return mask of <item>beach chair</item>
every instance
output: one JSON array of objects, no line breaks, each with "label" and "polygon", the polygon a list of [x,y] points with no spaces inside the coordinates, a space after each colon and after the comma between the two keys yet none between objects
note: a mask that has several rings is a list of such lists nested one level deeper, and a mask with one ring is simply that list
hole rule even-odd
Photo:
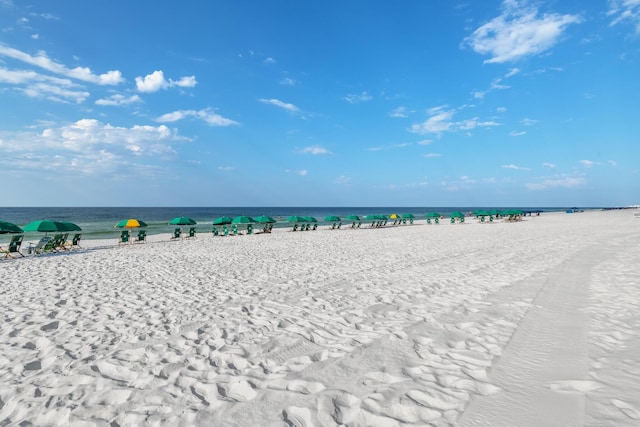
[{"label": "beach chair", "polygon": [[356,228],[360,228],[360,227],[362,223],[363,222],[358,222],[356,226]]},{"label": "beach chair", "polygon": [[223,225],[222,230],[222,231],[224,235],[224,236],[228,236],[229,234],[229,230],[226,225]]},{"label": "beach chair", "polygon": [[118,240],[118,244],[125,244],[129,243],[130,235],[129,230],[122,230],[121,234]]},{"label": "beach chair", "polygon": [[181,237],[181,229],[179,228],[175,228],[173,234],[171,238],[173,240],[182,238]]},{"label": "beach chair", "polygon": [[71,242],[67,242],[67,245],[70,250],[72,250],[75,248],[81,248],[79,244],[79,243],[81,239],[81,235],[80,233],[76,233],[72,238]]},{"label": "beach chair", "polygon": [[252,234],[253,230],[253,226],[250,224],[248,224],[246,228],[248,236],[250,234]]},{"label": "beach chair", "polygon": [[271,233],[273,228],[273,224],[271,223],[269,223],[268,226],[269,231],[267,232]]},{"label": "beach chair", "polygon": [[219,235],[219,231],[218,231],[217,227],[213,226],[212,227],[212,232],[214,237]]},{"label": "beach chair", "polygon": [[237,236],[239,233],[238,229],[236,224],[233,224],[231,227],[231,233],[235,236]]},{"label": "beach chair", "polygon": [[196,236],[196,228],[194,227],[190,227],[188,234],[185,238],[195,238]]},{"label": "beach chair", "polygon": [[312,230],[316,230],[318,226],[318,224],[316,223],[314,223],[312,229]]},{"label": "beach chair", "polygon": [[41,254],[49,252],[52,252],[54,249],[54,245],[56,242],[56,240],[50,237],[44,237],[40,239],[40,240],[36,245],[34,249],[34,253],[37,254]]},{"label": "beach chair", "polygon": [[146,230],[139,230],[135,241],[137,243],[146,243]]},{"label": "beach chair", "polygon": [[66,247],[69,234],[70,233],[64,233],[59,235],[55,244],[54,250],[58,251],[61,250],[68,250]]},{"label": "beach chair", "polygon": [[295,223],[292,229],[293,232],[294,230],[294,232],[298,230],[298,225],[299,224]]},{"label": "beach chair", "polygon": [[3,254],[5,258],[14,258],[13,254],[17,254],[24,258],[24,255],[20,252],[20,248],[24,237],[24,235],[13,235],[6,250],[0,247],[0,254]]},{"label": "beach chair", "polygon": [[342,224],[340,221],[337,225],[337,229],[340,229]]}]

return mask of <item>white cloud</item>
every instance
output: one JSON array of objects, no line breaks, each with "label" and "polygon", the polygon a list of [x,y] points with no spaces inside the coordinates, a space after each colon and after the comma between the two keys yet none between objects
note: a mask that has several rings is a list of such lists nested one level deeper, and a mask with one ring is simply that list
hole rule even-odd
[{"label": "white cloud", "polygon": [[409,131],[420,134],[439,134],[450,131],[452,132],[462,130],[471,130],[480,127],[488,127],[499,126],[499,123],[492,121],[480,121],[478,117],[457,121],[452,120],[456,110],[445,110],[444,107],[437,107],[429,110],[430,117],[422,123],[412,125]]},{"label": "white cloud", "polygon": [[275,64],[277,62],[274,58],[270,57],[269,57],[264,60],[264,63],[269,64]]},{"label": "white cloud", "polygon": [[159,90],[167,87],[168,83],[165,79],[162,71],[154,71],[153,73],[146,76],[144,78],[139,76],[135,78],[136,84],[138,91],[143,92],[155,92]]},{"label": "white cloud", "polygon": [[280,85],[293,86],[297,84],[297,82],[295,79],[287,77],[284,78],[280,80]]},{"label": "white cloud", "polygon": [[400,106],[391,111],[389,114],[390,117],[399,118],[404,118],[408,117],[408,115],[405,107],[401,106]]},{"label": "white cloud", "polygon": [[617,165],[617,162],[613,160],[609,160],[607,163],[614,167],[618,166]]},{"label": "white cloud", "polygon": [[230,166],[218,166],[218,168],[216,168],[220,171],[227,172],[234,171],[235,169],[234,167]]},{"label": "white cloud", "polygon": [[465,43],[471,46],[476,53],[491,56],[484,63],[501,63],[518,60],[523,57],[537,54],[546,51],[555,45],[569,25],[582,22],[582,18],[576,15],[549,13],[539,16],[537,8],[526,6],[526,1],[512,0],[504,0],[502,13],[477,29],[470,36],[465,39]]},{"label": "white cloud", "polygon": [[35,33],[36,34],[32,34],[31,37],[32,39],[37,40],[39,39],[39,34]]},{"label": "white cloud", "polygon": [[475,90],[477,91],[472,91],[472,96],[477,99],[483,99],[487,92],[488,91],[483,91]]},{"label": "white cloud", "polygon": [[303,154],[322,155],[329,155],[333,154],[332,152],[323,147],[319,146],[308,146],[299,151]]},{"label": "white cloud", "polygon": [[524,186],[530,190],[538,191],[543,190],[550,188],[555,188],[559,187],[568,188],[573,188],[583,186],[586,182],[585,178],[579,177],[561,176],[559,177],[554,177],[543,179],[539,182],[531,183],[526,183]]},{"label": "white cloud", "polygon": [[137,90],[140,92],[149,93],[157,92],[162,89],[166,89],[172,87],[195,87],[197,83],[195,76],[189,76],[181,77],[179,80],[175,81],[171,79],[166,80],[163,71],[159,70],[154,71],[154,72],[143,77],[139,76],[135,78]]},{"label": "white cloud", "polygon": [[127,97],[123,95],[119,94],[115,94],[110,97],[96,100],[96,105],[109,106],[119,106],[142,102],[142,99],[138,95],[134,95]]},{"label": "white cloud", "polygon": [[526,126],[530,126],[535,124],[538,123],[538,120],[528,118],[524,118],[519,122]]},{"label": "white cloud", "polygon": [[454,125],[451,120],[454,114],[454,111],[451,110],[447,111],[435,111],[433,115],[424,122],[420,124],[416,124],[412,125],[411,130],[412,132],[424,134],[432,133],[439,134],[443,132],[451,130]]},{"label": "white cloud", "polygon": [[597,163],[589,160],[580,160],[580,163],[586,168],[590,168]]},{"label": "white cloud", "polygon": [[511,68],[505,76],[505,78],[508,78],[513,76],[519,73],[520,71],[520,69],[516,68]]},{"label": "white cloud", "polygon": [[348,94],[344,99],[348,102],[352,104],[362,102],[366,102],[370,101],[374,98],[365,91],[360,94]]},{"label": "white cloud", "polygon": [[420,145],[428,145],[432,143],[434,141],[429,139],[423,139],[425,140],[418,141],[417,144]]},{"label": "white cloud", "polygon": [[613,26],[625,22],[627,22],[634,26],[636,33],[640,34],[640,0],[609,0],[609,10],[606,15],[613,17],[613,19],[610,25]]},{"label": "white cloud", "polygon": [[198,111],[194,110],[179,110],[165,114],[155,119],[157,122],[164,123],[169,123],[174,122],[188,118],[193,117],[203,121],[211,126],[222,127],[235,125],[239,125],[239,123],[233,120],[225,118],[213,112],[209,109],[203,109]]},{"label": "white cloud", "polygon": [[502,165],[502,168],[514,170],[526,171],[530,171],[530,168],[522,167],[518,166],[514,164],[509,164],[505,165]]},{"label": "white cloud", "polygon": [[524,131],[516,132],[518,131],[511,131],[509,135],[513,137],[521,136],[526,134],[526,132]]},{"label": "white cloud", "polygon": [[426,154],[422,157],[431,158],[435,158],[443,156],[441,155],[443,154],[435,153],[429,153],[427,154]]},{"label": "white cloud", "polygon": [[498,113],[503,113],[507,111],[507,108],[505,107],[497,107],[496,110]]},{"label": "white cloud", "polygon": [[263,103],[276,106],[284,109],[292,113],[298,113],[301,111],[299,108],[292,104],[283,102],[277,99],[269,99],[261,98],[259,101]]},{"label": "white cloud", "polygon": [[90,95],[88,92],[69,89],[58,85],[54,85],[46,83],[34,83],[20,90],[26,95],[33,98],[44,98],[56,102],[65,103],[71,101],[73,101],[79,104],[85,101]]},{"label": "white cloud", "polygon": [[0,83],[4,83],[17,86],[16,90],[23,93],[27,96],[34,98],[42,98],[57,102],[65,103],[72,102],[80,103],[87,99],[90,94],[83,90],[78,89],[80,86],[74,83],[69,79],[56,77],[45,75],[29,70],[10,70],[0,67]]},{"label": "white cloud", "polygon": [[131,127],[120,127],[104,123],[94,119],[81,119],[71,124],[47,128],[40,132],[0,132],[0,149],[4,153],[12,153],[13,157],[23,159],[15,168],[22,170],[42,171],[56,164],[58,172],[79,173],[86,175],[93,175],[110,172],[128,165],[127,172],[136,174],[145,173],[155,170],[156,166],[147,166],[131,171],[132,158],[160,160],[173,158],[175,154],[173,144],[189,140],[178,135],[177,131],[172,130],[163,125],[159,126],[135,125]]},{"label": "white cloud", "polygon": [[542,163],[542,166],[547,168],[554,169],[558,166],[557,165],[552,163],[551,163],[546,162]]},{"label": "white cloud", "polygon": [[306,176],[308,173],[308,171],[306,170],[292,170],[289,169],[285,170],[286,173],[291,174],[302,176]]},{"label": "white cloud", "polygon": [[99,85],[115,85],[124,82],[121,72],[116,70],[109,71],[103,74],[97,75],[92,72],[88,67],[78,67],[71,69],[48,58],[45,52],[40,51],[35,57],[28,54],[0,43],[0,56],[5,56],[25,63],[31,65],[39,67],[53,73],[62,75],[71,78]]},{"label": "white cloud", "polygon": [[338,177],[332,182],[335,184],[339,184],[341,185],[350,183],[352,179],[349,177],[343,175]]},{"label": "white cloud", "polygon": [[169,82],[170,86],[187,87],[194,87],[197,85],[197,81],[195,77],[196,76],[185,76],[176,81],[174,81],[170,79]]}]

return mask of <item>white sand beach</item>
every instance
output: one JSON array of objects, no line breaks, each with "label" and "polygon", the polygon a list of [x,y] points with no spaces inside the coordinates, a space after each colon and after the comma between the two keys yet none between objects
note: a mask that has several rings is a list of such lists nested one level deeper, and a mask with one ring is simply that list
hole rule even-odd
[{"label": "white sand beach", "polygon": [[639,426],[640,417],[640,223],[631,210],[544,214],[516,223],[427,224],[422,220],[411,226],[309,231],[218,237],[202,232],[194,240],[170,241],[168,235],[150,236],[149,243],[118,246],[115,241],[82,241],[83,250],[0,261],[0,426],[19,426]]}]

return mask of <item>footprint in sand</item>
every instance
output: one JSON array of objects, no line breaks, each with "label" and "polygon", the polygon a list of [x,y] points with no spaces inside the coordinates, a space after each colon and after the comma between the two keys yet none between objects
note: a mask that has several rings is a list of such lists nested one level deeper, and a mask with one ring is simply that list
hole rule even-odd
[{"label": "footprint in sand", "polygon": [[226,398],[237,401],[248,401],[252,400],[256,397],[257,393],[253,385],[249,382],[245,380],[239,380],[223,384],[218,384],[217,388],[220,395]]},{"label": "footprint in sand", "polygon": [[615,399],[611,399],[611,403],[619,409],[628,417],[632,419],[640,419],[640,412],[635,408],[631,405],[625,402]]},{"label": "footprint in sand", "polygon": [[290,406],[283,410],[283,417],[288,426],[293,427],[314,427],[318,425],[314,420],[314,417],[310,409],[302,407]]},{"label": "footprint in sand", "polygon": [[594,381],[584,380],[566,380],[562,381],[557,381],[549,383],[548,385],[551,390],[558,392],[574,392],[587,393],[602,387],[602,385]]}]

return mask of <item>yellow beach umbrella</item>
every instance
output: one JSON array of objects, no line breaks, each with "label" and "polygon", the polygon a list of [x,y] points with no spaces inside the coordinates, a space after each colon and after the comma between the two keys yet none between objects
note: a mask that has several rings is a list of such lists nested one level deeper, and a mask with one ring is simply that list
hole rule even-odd
[{"label": "yellow beach umbrella", "polygon": [[116,224],[114,228],[131,228],[146,227],[147,225],[144,221],[133,218],[130,219],[124,220],[123,220]]},{"label": "yellow beach umbrella", "polygon": [[397,219],[401,217],[398,214],[394,213],[392,214],[391,214],[389,218],[392,219]]}]

